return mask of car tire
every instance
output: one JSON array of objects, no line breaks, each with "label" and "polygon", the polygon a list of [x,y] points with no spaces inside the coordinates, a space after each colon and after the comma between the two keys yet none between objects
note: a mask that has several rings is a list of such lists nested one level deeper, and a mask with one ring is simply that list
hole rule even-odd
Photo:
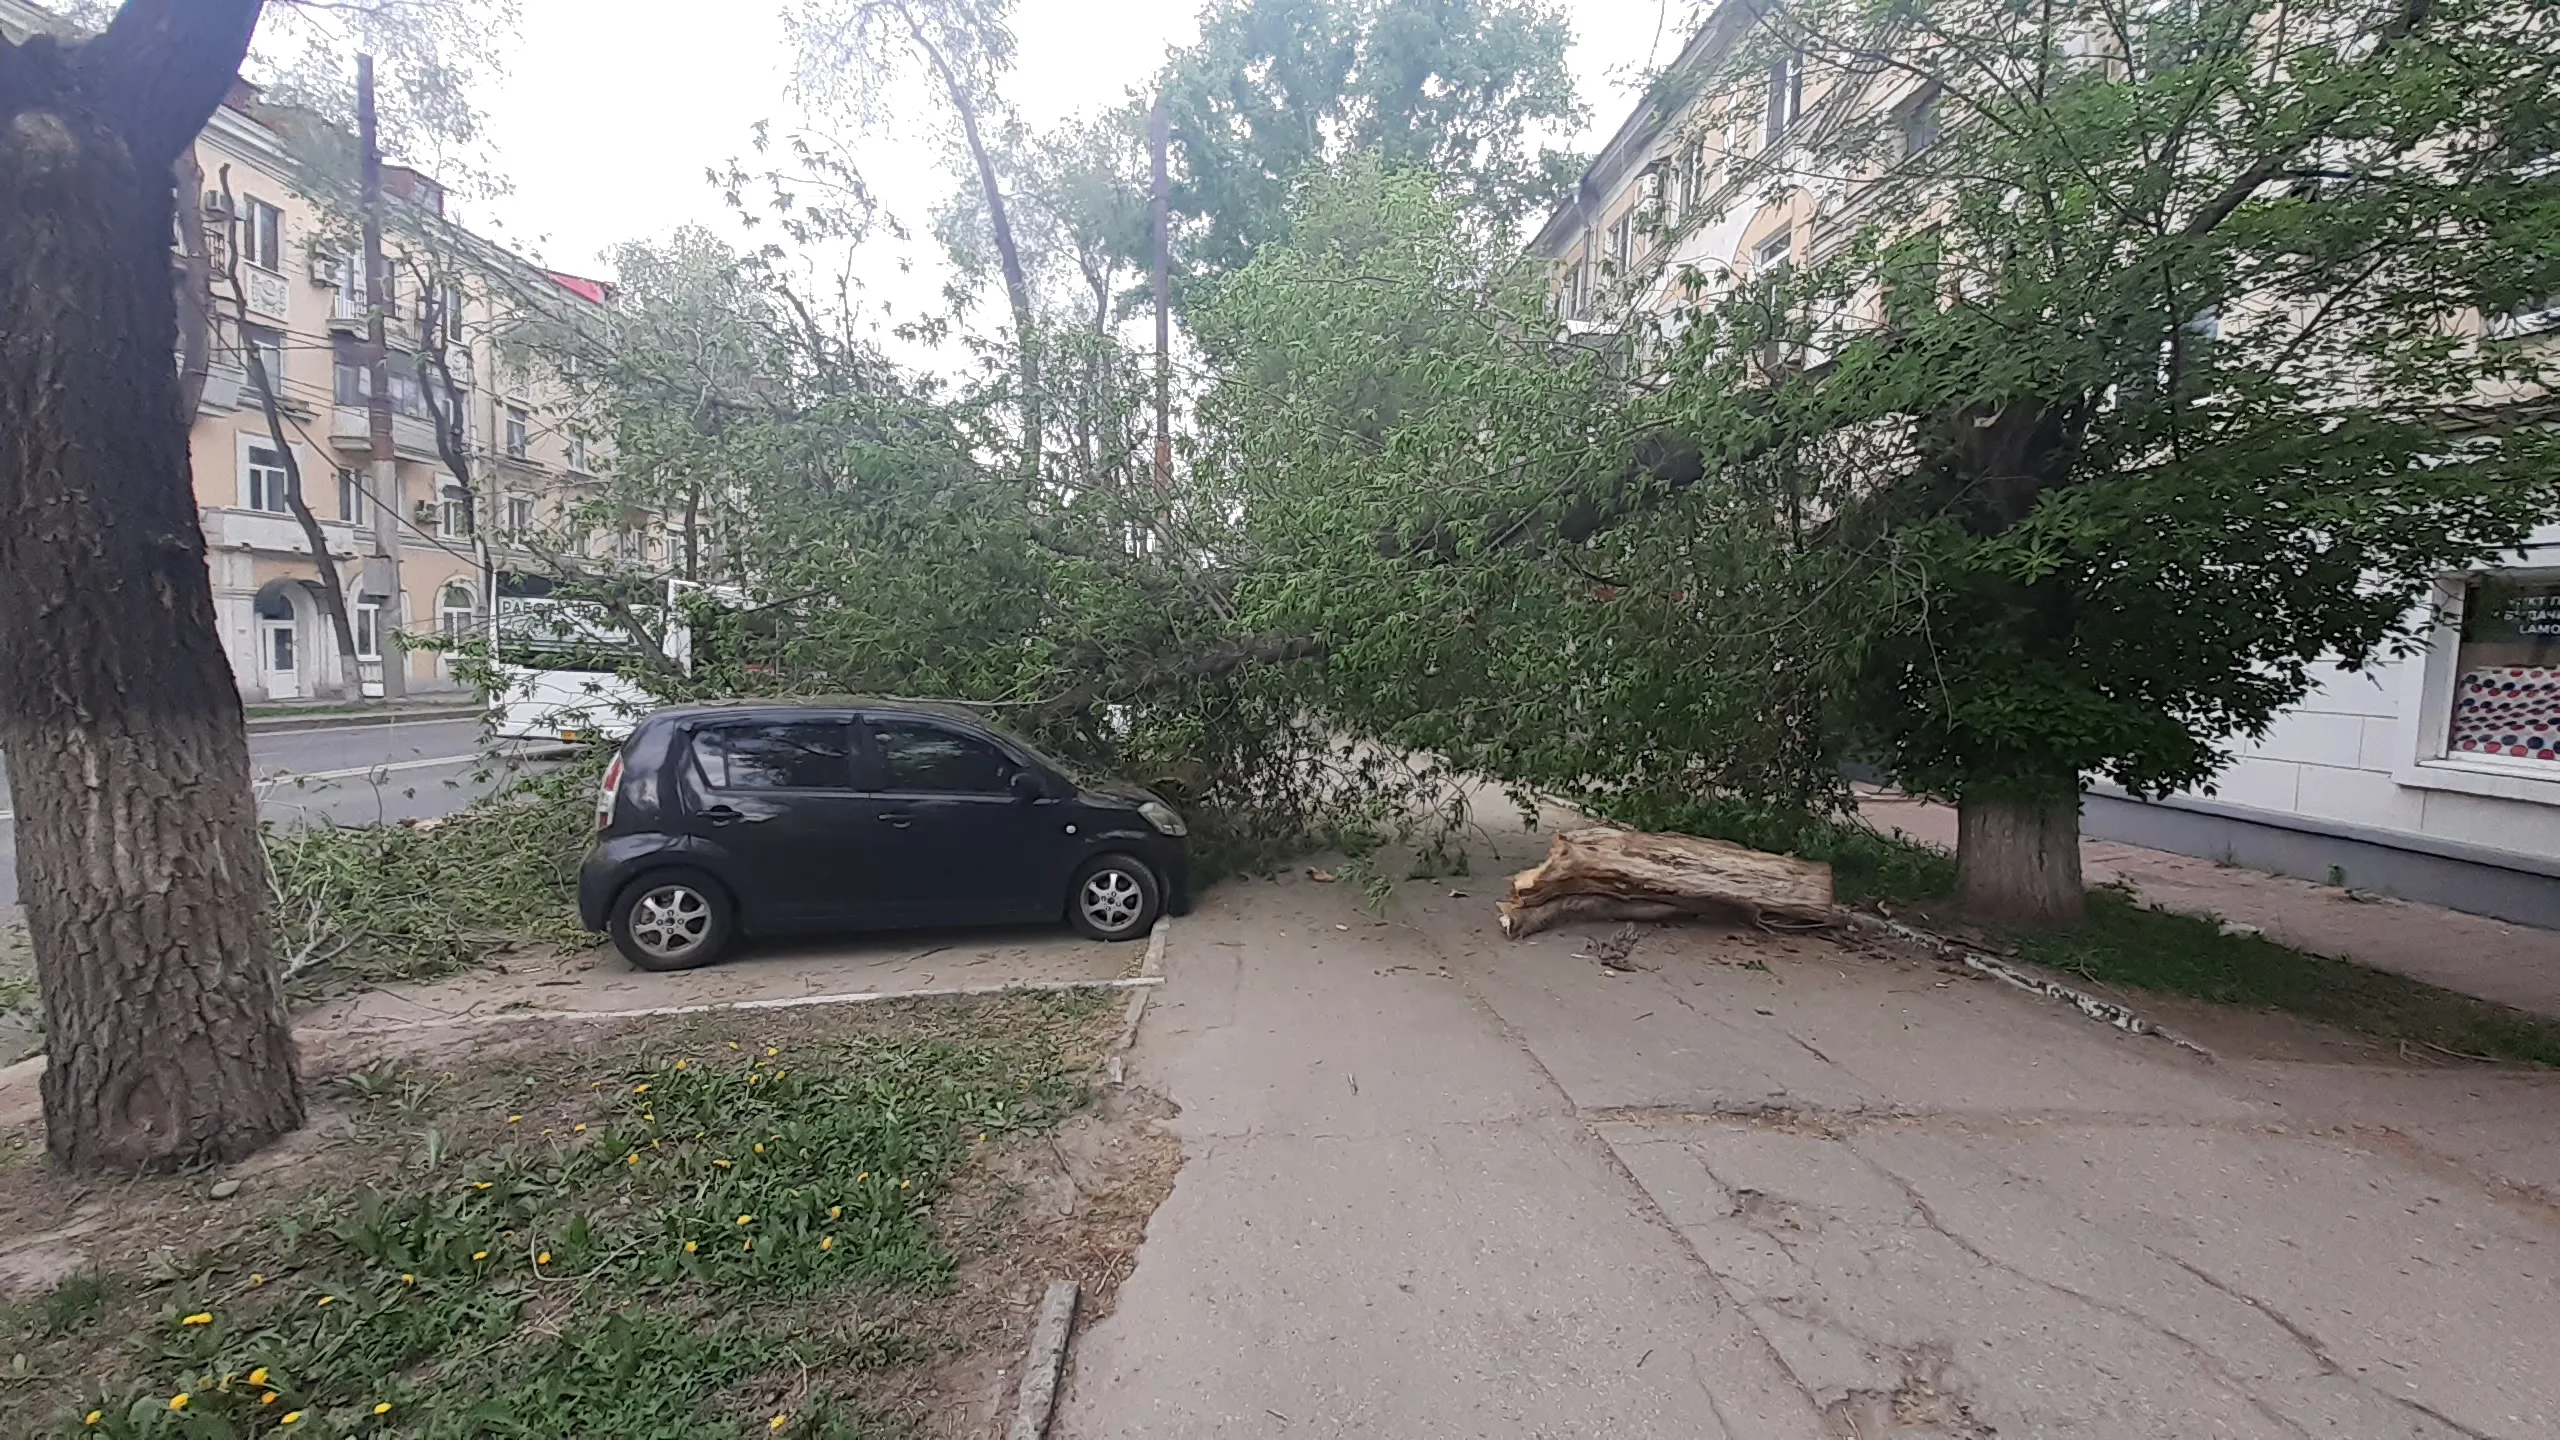
[{"label": "car tire", "polygon": [[1069,892],[1067,910],[1069,921],[1078,932],[1097,941],[1122,941],[1136,939],[1146,935],[1162,911],[1162,885],[1146,863],[1124,854],[1107,854],[1091,860],[1078,870]]},{"label": "car tire", "polygon": [[608,922],[613,941],[623,956],[638,968],[653,971],[685,970],[712,963],[727,949],[735,933],[735,910],[727,891],[714,878],[694,869],[672,869],[649,872],[627,885],[615,900]]}]

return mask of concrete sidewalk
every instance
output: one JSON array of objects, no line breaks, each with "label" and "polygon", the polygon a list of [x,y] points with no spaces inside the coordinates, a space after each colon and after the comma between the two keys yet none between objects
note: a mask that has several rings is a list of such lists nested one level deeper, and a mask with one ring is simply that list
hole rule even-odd
[{"label": "concrete sidewalk", "polygon": [[[1963,1437],[2185,1440],[2198,1436],[2541,1440],[2560,1431],[2560,1144],[2560,1077],[2545,1072],[2297,1061],[2230,1052],[2217,1064],[1928,962],[1807,939],[1678,927],[1643,930],[1627,971],[1604,969],[1570,929],[1511,945],[1494,938],[1488,881],[1407,882],[1383,922],[1346,886],[1290,881],[1220,886],[1176,930],[1130,1073],[1180,1103],[1185,1165],[1110,1313],[1083,1336],[1057,1434],[1067,1437]],[[1535,853],[1515,836],[1483,872]]]},{"label": "concrete sidewalk", "polygon": [[[2088,840],[2082,844],[2084,876],[2089,884],[2129,883],[2147,904],[2248,925],[2287,946],[2405,975],[2442,988],[2560,1019],[2560,932],[2213,863],[2206,860],[2112,842]],[[1890,794],[1863,793],[1860,811],[1876,827],[1952,851],[1956,842],[1956,814],[1948,807]]]}]

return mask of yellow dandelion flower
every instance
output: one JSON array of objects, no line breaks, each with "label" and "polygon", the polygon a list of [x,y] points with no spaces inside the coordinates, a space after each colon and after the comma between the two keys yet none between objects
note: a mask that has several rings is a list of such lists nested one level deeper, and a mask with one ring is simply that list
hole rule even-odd
[{"label": "yellow dandelion flower", "polygon": [[829,1219],[841,1219],[842,1206],[835,1206],[830,1208],[829,1215]]},{"label": "yellow dandelion flower", "polygon": [[779,1052],[777,1047],[769,1047],[765,1053],[769,1057],[778,1056]]},{"label": "yellow dandelion flower", "polygon": [[279,1392],[271,1390],[261,1397],[260,1405],[273,1405],[278,1403],[281,1397]]},{"label": "yellow dandelion flower", "polygon": [[733,1162],[725,1158],[714,1159],[713,1164],[719,1168],[733,1168]]},{"label": "yellow dandelion flower", "polygon": [[580,1123],[573,1126],[573,1134],[584,1134],[588,1127],[584,1123]]},{"label": "yellow dandelion flower", "polygon": [[765,1146],[761,1143],[757,1143],[753,1147],[755,1153],[761,1154],[765,1152]]},{"label": "yellow dandelion flower", "polygon": [[291,1425],[299,1422],[303,1417],[303,1412],[297,1410],[285,1413],[279,1420],[279,1425]]},{"label": "yellow dandelion flower", "polygon": [[475,1251],[471,1257],[474,1262],[485,1261],[488,1255],[487,1250]]},{"label": "yellow dandelion flower", "polygon": [[373,1408],[373,1414],[378,1415],[387,1414],[393,1407],[389,1402],[379,1402]]},{"label": "yellow dandelion flower", "polygon": [[638,1165],[640,1157],[639,1153],[635,1150],[628,1155],[626,1161],[627,1165]]},{"label": "yellow dandelion flower", "polygon": [[210,1312],[198,1312],[182,1317],[181,1324],[187,1326],[200,1326],[212,1324],[214,1317]]},{"label": "yellow dandelion flower", "polygon": [[911,1187],[911,1179],[902,1179],[899,1183],[899,1188],[903,1190]]},{"label": "yellow dandelion flower", "polygon": [[492,1188],[493,1182],[482,1181],[473,1183],[472,1188],[476,1191],[486,1191]]},{"label": "yellow dandelion flower", "polygon": [[536,1259],[536,1264],[549,1264],[552,1258],[551,1254],[547,1250],[537,1254]]},{"label": "yellow dandelion flower", "polygon": [[732,1051],[737,1051],[740,1047],[737,1042],[728,1042],[728,1049]]},{"label": "yellow dandelion flower", "polygon": [[192,1396],[186,1392],[179,1392],[171,1397],[168,1403],[169,1410],[176,1412],[186,1410]]},{"label": "yellow dandelion flower", "polygon": [[247,1382],[252,1385],[263,1386],[267,1383],[269,1372],[265,1367],[257,1367],[251,1371],[247,1377]]},{"label": "yellow dandelion flower", "polygon": [[833,1240],[832,1236],[822,1238],[820,1247],[822,1251],[831,1251],[833,1246]]},{"label": "yellow dandelion flower", "polygon": [[262,1285],[266,1282],[266,1278],[263,1274],[257,1273],[252,1273],[249,1278],[250,1282],[253,1286]]},{"label": "yellow dandelion flower", "polygon": [[644,1112],[644,1121],[654,1123],[655,1119],[654,1112]]},{"label": "yellow dandelion flower", "polygon": [[769,1422],[769,1429],[776,1431],[783,1429],[787,1424],[789,1419],[788,1415],[777,1413]]},{"label": "yellow dandelion flower", "polygon": [[99,1410],[92,1410],[82,1419],[85,1426],[97,1426],[103,1418],[103,1412]]},{"label": "yellow dandelion flower", "polygon": [[316,1302],[319,1307],[325,1307],[334,1303],[335,1299],[334,1295],[321,1295]]},{"label": "yellow dandelion flower", "polygon": [[753,1245],[752,1238],[743,1243],[742,1250],[747,1251],[752,1251]]},{"label": "yellow dandelion flower", "polygon": [[507,1117],[507,1123],[511,1125],[521,1123],[523,1119],[522,1114],[512,1114]]},{"label": "yellow dandelion flower", "polygon": [[673,1064],[673,1070],[682,1071],[688,1068],[688,1061],[680,1059]]},{"label": "yellow dandelion flower", "polygon": [[737,1219],[736,1224],[742,1227],[751,1224],[754,1218],[752,1214],[741,1214]]},{"label": "yellow dandelion flower", "polygon": [[644,1095],[648,1093],[651,1087],[647,1083],[642,1083],[634,1086],[632,1093],[635,1095]]},{"label": "yellow dandelion flower", "polygon": [[402,1284],[415,1286],[416,1280],[414,1273],[404,1273],[399,1277]]},{"label": "yellow dandelion flower", "polygon": [[688,1240],[684,1246],[685,1252],[689,1254],[697,1253],[698,1249],[698,1242]]}]

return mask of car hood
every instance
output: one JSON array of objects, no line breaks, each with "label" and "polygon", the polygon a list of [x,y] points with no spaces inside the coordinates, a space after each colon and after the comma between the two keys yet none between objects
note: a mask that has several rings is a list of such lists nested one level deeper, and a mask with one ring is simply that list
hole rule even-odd
[{"label": "car hood", "polygon": [[1103,780],[1083,785],[1083,791],[1091,796],[1127,804],[1133,807],[1151,801],[1164,804],[1161,797],[1142,787],[1129,782],[1116,780]]}]

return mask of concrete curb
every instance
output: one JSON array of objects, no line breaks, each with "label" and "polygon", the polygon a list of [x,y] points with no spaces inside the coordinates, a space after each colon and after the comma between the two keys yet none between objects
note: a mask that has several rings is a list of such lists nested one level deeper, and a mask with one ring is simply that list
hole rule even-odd
[{"label": "concrete curb", "polygon": [[490,713],[486,705],[477,701],[450,704],[409,706],[377,710],[356,710],[306,715],[289,713],[251,714],[245,717],[245,728],[251,735],[273,734],[386,725],[402,722],[428,722],[483,718]]},{"label": "concrete curb", "polygon": [[1078,1285],[1069,1279],[1050,1282],[1031,1338],[1020,1386],[1017,1412],[1007,1432],[1007,1440],[1042,1440],[1048,1429],[1054,1410],[1080,1294]]},{"label": "concrete curb", "polygon": [[2211,1062],[2218,1058],[2202,1046],[2160,1026],[2123,1005],[2039,976],[1968,944],[1880,916],[1845,909],[1841,912],[1848,927],[1895,942],[1915,946],[2032,994],[2063,1001],[2089,1017],[2131,1034],[2155,1036]]},{"label": "concrete curb", "polygon": [[1125,1082],[1125,1057],[1133,1045],[1153,987],[1162,983],[1163,961],[1171,927],[1169,917],[1159,917],[1152,929],[1140,975],[1132,982],[1134,990],[1127,1008],[1123,1028],[1105,1064],[1109,1083],[1119,1085]]},{"label": "concrete curb", "polygon": [[614,1010],[529,1010],[309,1029],[314,1036],[349,1036],[456,1027],[494,1026],[528,1022],[595,1022],[694,1015],[736,1011],[765,1011],[881,1003],[901,1000],[955,998],[1010,994],[1055,993],[1084,990],[1144,989],[1163,983],[1160,975],[1106,980],[1022,981],[901,991],[882,991],[708,1002]]}]

